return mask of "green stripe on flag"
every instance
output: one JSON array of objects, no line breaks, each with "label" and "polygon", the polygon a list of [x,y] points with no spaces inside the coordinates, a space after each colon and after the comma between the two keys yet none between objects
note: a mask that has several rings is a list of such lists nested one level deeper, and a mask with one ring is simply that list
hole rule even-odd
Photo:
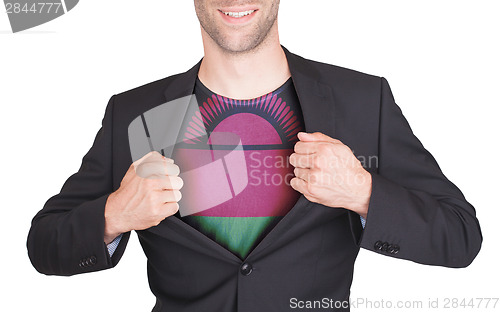
[{"label": "green stripe on flag", "polygon": [[201,216],[187,216],[182,219],[187,223],[224,247],[237,255],[241,258],[245,258],[254,246],[278,223],[282,216],[260,217],[223,217]]}]

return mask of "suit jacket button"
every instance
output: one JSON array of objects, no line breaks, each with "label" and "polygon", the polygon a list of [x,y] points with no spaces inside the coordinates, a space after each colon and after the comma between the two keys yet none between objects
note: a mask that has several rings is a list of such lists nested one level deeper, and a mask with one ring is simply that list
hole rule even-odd
[{"label": "suit jacket button", "polygon": [[244,263],[240,268],[240,270],[241,274],[247,276],[251,274],[253,270],[253,269],[252,265],[248,263]]},{"label": "suit jacket button", "polygon": [[385,252],[387,251],[389,244],[386,242],[384,242],[381,247],[381,250]]},{"label": "suit jacket button", "polygon": [[394,246],[391,244],[389,244],[387,248],[387,252],[391,254],[395,253],[394,252]]},{"label": "suit jacket button", "polygon": [[377,250],[381,250],[382,246],[382,242],[381,241],[377,241],[374,245],[374,249]]},{"label": "suit jacket button", "polygon": [[81,267],[83,268],[88,266],[88,262],[87,264],[86,259],[81,259],[80,262],[80,267]]},{"label": "suit jacket button", "polygon": [[97,261],[96,257],[95,256],[91,256],[89,259],[90,265],[95,265]]},{"label": "suit jacket button", "polygon": [[393,254],[397,254],[399,252],[400,248],[398,245],[394,245],[393,248]]}]

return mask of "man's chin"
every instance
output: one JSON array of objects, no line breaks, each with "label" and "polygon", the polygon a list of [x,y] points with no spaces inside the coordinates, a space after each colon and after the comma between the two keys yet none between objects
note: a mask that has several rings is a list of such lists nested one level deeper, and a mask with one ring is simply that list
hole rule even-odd
[{"label": "man's chin", "polygon": [[[227,40],[219,43],[215,42],[223,51],[229,54],[244,54],[253,52],[257,50],[262,43],[261,41],[230,38]],[[230,42],[232,44],[226,44]]]}]

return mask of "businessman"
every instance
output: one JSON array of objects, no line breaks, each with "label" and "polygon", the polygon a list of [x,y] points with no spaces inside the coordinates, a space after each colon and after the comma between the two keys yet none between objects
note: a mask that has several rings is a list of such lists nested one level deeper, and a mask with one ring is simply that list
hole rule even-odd
[{"label": "businessman", "polygon": [[[27,242],[29,257],[37,271],[50,275],[71,275],[112,268],[120,261],[132,230],[136,231],[148,261],[148,276],[151,289],[157,299],[153,311],[288,311],[297,308],[297,302],[312,303],[316,309],[347,311],[354,263],[360,247],[388,256],[424,264],[466,268],[480,251],[482,237],[475,211],[457,187],[444,176],[435,160],[414,135],[394,100],[388,82],[383,78],[302,58],[280,45],[277,20],[279,0],[256,1],[194,0],[195,8],[200,23],[205,56],[188,71],[112,96],[106,108],[101,127],[79,170],[66,181],[60,193],[50,198],[33,220]],[[181,139],[170,155],[157,145],[150,123],[153,117],[171,126],[170,115],[152,114],[167,102],[173,109],[184,106],[179,100],[190,96],[196,97],[197,112],[185,111],[183,123],[174,129]],[[197,156],[209,153],[224,173],[213,183],[200,183],[207,175],[182,175],[199,166]],[[130,133],[136,121],[140,123],[153,151],[135,155]],[[223,201],[196,212],[182,213],[194,196],[208,189],[207,196],[198,196],[199,205],[224,197]],[[218,132],[235,134],[238,148],[222,152],[216,149],[235,143],[227,136],[219,137]],[[232,166],[228,159],[244,159],[243,175],[240,166]],[[207,179],[218,174],[214,165]]]}]

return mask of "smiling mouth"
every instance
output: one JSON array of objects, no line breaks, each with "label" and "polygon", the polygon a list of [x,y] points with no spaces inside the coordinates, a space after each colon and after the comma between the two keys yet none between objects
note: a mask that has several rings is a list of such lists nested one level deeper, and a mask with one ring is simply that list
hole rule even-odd
[{"label": "smiling mouth", "polygon": [[245,16],[247,16],[253,13],[258,10],[250,10],[238,12],[229,12],[221,11],[220,9],[220,13],[221,12],[227,16],[229,16],[235,18],[241,18]]}]

